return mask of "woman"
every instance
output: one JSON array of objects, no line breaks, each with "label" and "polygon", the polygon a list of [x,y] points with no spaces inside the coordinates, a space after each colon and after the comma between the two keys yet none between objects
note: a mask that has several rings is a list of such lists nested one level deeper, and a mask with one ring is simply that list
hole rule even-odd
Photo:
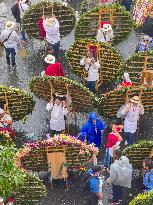
[{"label": "woman", "polygon": [[51,131],[52,129],[52,135],[59,134],[61,134],[65,129],[65,118],[68,112],[67,109],[67,105],[66,100],[64,96],[54,95],[54,99],[50,99],[52,100],[47,104],[46,109],[49,111],[51,111],[50,128]]}]

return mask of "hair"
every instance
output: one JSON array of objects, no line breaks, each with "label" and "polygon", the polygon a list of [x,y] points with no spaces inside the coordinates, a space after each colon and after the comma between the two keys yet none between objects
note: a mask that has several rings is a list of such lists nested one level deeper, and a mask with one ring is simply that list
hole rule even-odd
[{"label": "hair", "polygon": [[114,152],[117,158],[120,158],[122,155],[122,151],[120,149],[116,149]]},{"label": "hair", "polygon": [[95,173],[101,171],[101,166],[97,165],[95,165],[92,167],[92,171]]}]

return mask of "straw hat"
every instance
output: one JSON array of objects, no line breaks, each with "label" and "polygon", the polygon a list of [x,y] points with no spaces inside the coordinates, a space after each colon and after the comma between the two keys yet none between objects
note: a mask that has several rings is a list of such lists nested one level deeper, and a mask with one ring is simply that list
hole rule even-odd
[{"label": "straw hat", "polygon": [[53,26],[54,19],[52,18],[48,18],[45,20],[45,24],[50,27]]},{"label": "straw hat", "polygon": [[135,96],[129,100],[131,101],[129,102],[134,103],[139,103],[140,101],[139,96]]},{"label": "straw hat", "polygon": [[48,53],[47,57],[45,57],[44,61],[48,63],[48,64],[52,64],[55,63],[55,57],[53,55],[49,54]]},{"label": "straw hat", "polygon": [[151,41],[153,39],[151,38],[147,35],[146,34],[143,38],[144,41]]},{"label": "straw hat", "polygon": [[7,21],[9,22],[6,22],[5,28],[8,29],[13,29],[15,25],[15,23],[11,21]]},{"label": "straw hat", "polygon": [[112,30],[112,28],[110,24],[104,24],[102,29],[105,33],[106,32],[110,30]]}]

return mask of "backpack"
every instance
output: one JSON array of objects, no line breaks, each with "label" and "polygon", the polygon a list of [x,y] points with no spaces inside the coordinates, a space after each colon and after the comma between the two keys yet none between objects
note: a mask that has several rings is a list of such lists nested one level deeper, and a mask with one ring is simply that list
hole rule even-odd
[{"label": "backpack", "polygon": [[147,172],[145,173],[144,178],[144,185],[150,190],[152,190],[153,188],[153,170],[149,172]]}]

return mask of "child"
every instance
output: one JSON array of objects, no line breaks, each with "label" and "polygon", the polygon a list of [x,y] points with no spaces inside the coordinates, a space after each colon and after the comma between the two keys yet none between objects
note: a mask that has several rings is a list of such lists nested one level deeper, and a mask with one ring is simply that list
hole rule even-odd
[{"label": "child", "polygon": [[104,159],[104,164],[105,168],[109,168],[112,162],[112,161],[114,150],[119,149],[120,145],[119,147],[120,141],[122,141],[122,138],[120,134],[118,133],[122,130],[124,126],[122,125],[118,125],[112,124],[108,127],[112,130],[111,131],[108,135],[108,139],[106,147],[106,151]]},{"label": "child", "polygon": [[153,164],[151,160],[147,160],[149,161],[145,161],[144,166],[145,170],[146,170],[144,174],[143,183],[145,187],[145,190],[148,192],[152,190],[153,188]]}]

